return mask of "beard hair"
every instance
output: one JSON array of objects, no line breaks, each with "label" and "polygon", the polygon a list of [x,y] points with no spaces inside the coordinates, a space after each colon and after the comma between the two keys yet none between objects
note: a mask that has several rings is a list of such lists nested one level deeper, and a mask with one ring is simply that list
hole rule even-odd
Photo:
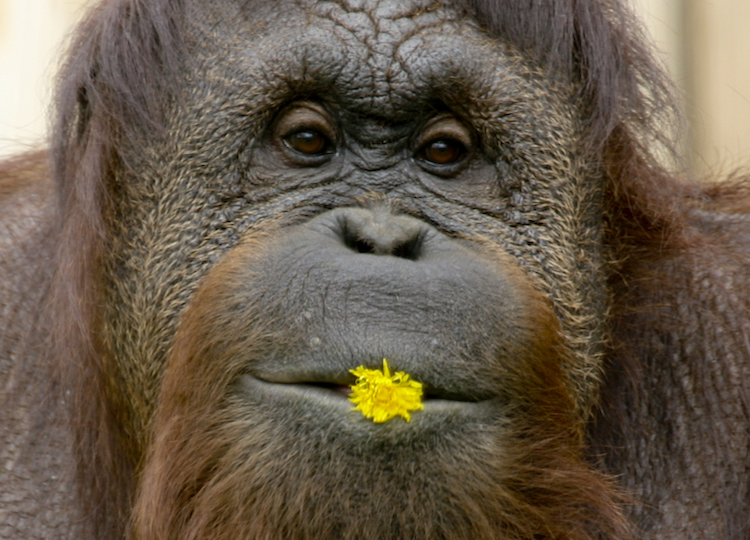
[{"label": "beard hair", "polygon": [[293,403],[268,412],[259,399],[251,408],[246,396],[229,399],[203,432],[193,424],[190,437],[168,451],[170,464],[164,464],[170,472],[161,476],[162,504],[140,506],[150,514],[142,523],[151,522],[151,533],[142,528],[139,538],[304,540],[309,539],[409,540],[444,539],[591,539],[628,537],[617,496],[609,480],[583,462],[568,433],[540,432],[539,419],[485,413],[474,417],[449,415],[422,423],[416,414],[411,423],[393,421],[381,426],[364,419],[355,432],[342,421],[325,419],[310,413],[309,404]]}]

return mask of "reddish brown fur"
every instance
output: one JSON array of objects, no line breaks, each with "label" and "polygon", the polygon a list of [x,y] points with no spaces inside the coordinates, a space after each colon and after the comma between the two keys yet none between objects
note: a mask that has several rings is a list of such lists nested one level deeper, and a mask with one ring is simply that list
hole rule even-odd
[{"label": "reddish brown fur", "polygon": [[[164,378],[163,401],[154,421],[155,439],[147,458],[135,514],[135,537],[144,539],[253,538],[366,538],[523,539],[536,538],[563,539],[626,538],[628,534],[611,481],[589,468],[582,460],[582,444],[559,360],[561,346],[552,312],[519,272],[514,278],[517,288],[527,291],[529,326],[543,332],[534,343],[533,364],[526,363],[508,377],[521,420],[515,421],[508,446],[495,454],[467,453],[445,461],[444,466],[424,473],[435,478],[435,490],[449,492],[450,505],[436,492],[413,489],[398,499],[389,494],[386,480],[383,493],[368,484],[370,505],[360,505],[343,527],[340,518],[359,486],[345,459],[315,466],[315,459],[294,465],[266,457],[282,451],[284,443],[272,436],[266,442],[244,432],[226,399],[228,386],[241,374],[264,333],[280,324],[257,312],[242,315],[243,305],[235,305],[238,290],[245,286],[252,263],[272,244],[273,230],[249,239],[221,262],[196,294],[182,320]],[[254,459],[241,450],[250,443],[262,444],[264,457]],[[497,251],[495,265],[504,265],[505,256]],[[497,481],[487,481],[488,470],[498,475]],[[417,461],[432,462],[434,456],[424,455]],[[268,424],[261,435],[274,428]],[[225,306],[225,316],[216,306]]]}]

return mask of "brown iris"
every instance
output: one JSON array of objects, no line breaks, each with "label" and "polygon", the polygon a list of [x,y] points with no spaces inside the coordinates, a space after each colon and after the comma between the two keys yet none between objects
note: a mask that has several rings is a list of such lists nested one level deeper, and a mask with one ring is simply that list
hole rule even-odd
[{"label": "brown iris", "polygon": [[320,155],[326,152],[329,146],[329,141],[325,136],[316,130],[308,129],[304,129],[295,132],[289,135],[284,139],[287,145],[292,149],[303,154],[310,155]]},{"label": "brown iris", "polygon": [[426,144],[419,153],[421,158],[437,165],[449,165],[455,163],[461,159],[466,152],[465,146],[461,143],[452,139],[437,139]]}]

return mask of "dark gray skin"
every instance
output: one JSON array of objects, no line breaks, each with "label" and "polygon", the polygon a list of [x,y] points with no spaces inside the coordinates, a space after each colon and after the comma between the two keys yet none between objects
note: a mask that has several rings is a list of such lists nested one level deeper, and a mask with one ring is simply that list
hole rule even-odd
[{"label": "dark gray skin", "polygon": [[[0,197],[0,398],[0,538],[453,538],[744,538],[748,533],[748,386],[750,382],[746,206],[710,191],[683,202],[677,189],[667,214],[680,231],[663,242],[627,245],[607,204],[612,191],[603,166],[588,150],[574,82],[551,78],[537,60],[490,35],[460,8],[422,0],[362,2],[279,1],[248,5],[187,1],[182,5],[184,52],[172,73],[162,129],[137,124],[117,145],[119,162],[102,182],[101,233],[91,249],[93,276],[81,298],[90,342],[81,349],[105,374],[97,387],[62,375],[80,358],[61,346],[74,323],[61,322],[66,266],[78,264],[64,251],[74,238],[67,203],[49,185],[38,159],[6,166]],[[352,410],[344,391],[356,366],[380,367],[384,358],[426,385],[425,410],[378,426]],[[114,445],[103,451],[106,428],[85,420],[87,401],[106,400]],[[640,372],[624,375],[627,354],[638,357]],[[111,477],[106,463],[125,463]]]}]

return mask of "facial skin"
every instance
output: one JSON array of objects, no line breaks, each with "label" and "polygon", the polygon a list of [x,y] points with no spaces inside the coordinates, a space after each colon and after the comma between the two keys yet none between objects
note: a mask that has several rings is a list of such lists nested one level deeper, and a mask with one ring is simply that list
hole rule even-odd
[{"label": "facial skin", "polygon": [[[133,529],[138,538],[581,538],[610,528],[596,508],[610,501],[607,485],[580,460],[581,429],[595,395],[603,337],[604,286],[599,181],[576,152],[578,113],[568,100],[573,90],[552,85],[529,60],[486,35],[465,13],[440,2],[289,2],[244,5],[187,3],[189,57],[182,66],[183,90],[170,97],[169,125],[161,138],[149,133],[124,142],[125,166],[113,181],[99,335],[123,397],[122,416],[143,464]],[[427,403],[411,420],[376,425],[354,412],[341,389],[354,381],[349,371],[359,365],[379,367],[383,358],[425,384]]]}]

